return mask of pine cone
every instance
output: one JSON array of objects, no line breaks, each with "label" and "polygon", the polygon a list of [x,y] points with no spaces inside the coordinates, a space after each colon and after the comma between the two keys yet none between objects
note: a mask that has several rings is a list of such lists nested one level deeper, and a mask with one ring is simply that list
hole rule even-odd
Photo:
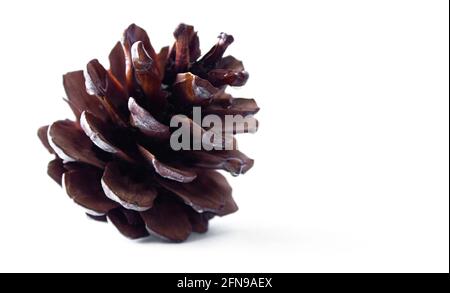
[{"label": "pine cone", "polygon": [[256,131],[256,126],[243,128],[222,126],[221,131],[223,135],[221,141],[205,140],[211,150],[174,150],[171,146],[171,136],[174,130],[170,125],[171,120],[187,123],[192,131],[191,143],[204,142],[204,134],[209,131],[193,120],[193,107],[200,107],[202,114],[215,114],[223,121],[226,115],[252,115],[260,110],[253,99],[235,98],[225,92],[226,86],[242,86],[247,82],[248,74],[240,61],[231,56],[223,57],[225,50],[233,41],[233,36],[221,33],[217,43],[201,58],[197,33],[192,26],[180,24],[174,32],[175,42],[171,48],[165,47],[156,53],[146,32],[133,23],[125,30],[122,42],[116,44],[109,55],[110,69],[106,70],[96,59],[89,62],[85,71],[69,72],[63,76],[63,83],[67,96],[66,100],[76,117],[76,121],[62,120],[38,129],[38,136],[49,152],[56,156],[48,165],[48,175],[63,187],[71,199],[86,210],[87,215],[97,220],[111,222],[125,236],[133,239],[153,235],[169,241],[182,242],[193,232],[207,232],[209,220],[215,216],[223,216],[235,212],[238,208],[231,195],[232,191],[227,181],[216,169],[222,169],[234,175],[243,174],[253,166],[253,161],[238,150],[235,140],[222,139],[237,133]]}]

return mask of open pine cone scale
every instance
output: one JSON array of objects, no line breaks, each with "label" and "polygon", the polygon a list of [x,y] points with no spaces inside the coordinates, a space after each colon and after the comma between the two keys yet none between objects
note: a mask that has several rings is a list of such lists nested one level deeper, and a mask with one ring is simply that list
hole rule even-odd
[{"label": "open pine cone scale", "polygon": [[[226,115],[252,115],[260,110],[253,99],[235,98],[225,92],[226,86],[243,86],[249,77],[240,61],[231,56],[223,57],[225,50],[233,42],[233,36],[221,33],[217,43],[200,59],[199,37],[192,26],[180,24],[174,33],[175,43],[171,48],[165,47],[156,53],[146,32],[141,28],[133,24],[125,30],[122,42],[116,44],[109,55],[110,69],[106,69],[95,59],[88,63],[85,71],[69,72],[62,77],[68,103],[76,117],[75,121],[61,120],[40,128],[37,133],[42,143],[55,158],[48,165],[48,175],[62,186],[71,199],[85,210],[90,217],[96,220],[109,221],[125,236],[133,239],[153,235],[166,240],[178,242],[187,239],[191,232],[207,232],[209,220],[216,215],[223,216],[233,213],[239,209],[232,197],[232,190],[227,181],[217,170],[221,169],[237,175],[247,172],[253,165],[253,161],[237,149],[236,139],[232,140],[233,150],[173,150],[170,146],[170,137],[173,130],[169,126],[174,115],[185,114],[192,128],[199,128],[200,137],[193,135],[192,140],[200,139],[205,130],[193,121],[192,112],[193,106],[201,107],[202,114],[215,114],[222,118]],[[257,130],[239,131],[223,128],[223,133],[232,134]],[[224,141],[213,141],[210,146],[222,145]]]}]

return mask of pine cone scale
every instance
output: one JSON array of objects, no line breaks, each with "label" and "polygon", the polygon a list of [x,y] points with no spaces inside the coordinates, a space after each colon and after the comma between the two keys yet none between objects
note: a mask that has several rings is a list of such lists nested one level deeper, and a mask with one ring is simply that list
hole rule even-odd
[{"label": "pine cone scale", "polygon": [[188,170],[184,170],[174,167],[173,167],[158,160],[156,158],[153,154],[142,146],[138,145],[138,148],[145,160],[152,166],[156,173],[160,175],[161,177],[183,183],[187,183],[191,182],[196,179],[197,175],[195,172]]},{"label": "pine cone scale", "polygon": [[162,196],[155,202],[155,206],[147,211],[140,213],[146,228],[149,233],[165,240],[180,242],[186,240],[192,231],[192,226],[185,207],[179,202],[172,200],[163,200]]},{"label": "pine cone scale", "polygon": [[152,116],[151,114],[138,104],[134,98],[130,97],[128,102],[128,106],[130,113],[130,121],[131,125],[139,129],[141,133],[147,136],[152,139],[168,140],[170,136],[170,132],[169,127],[161,123]]},{"label": "pine cone scale", "polygon": [[122,44],[118,41],[116,44],[109,54],[110,70],[111,75],[114,76],[123,88],[126,89],[126,67],[125,54],[123,50]]},{"label": "pine cone scale", "polygon": [[[217,172],[213,171],[204,171],[198,174],[198,178],[194,181],[190,183],[178,184],[175,182],[159,178],[155,178],[157,182],[167,190],[172,192],[183,200],[188,205],[198,212],[209,212],[216,213],[222,211],[225,205],[227,198],[231,197],[231,188],[228,184],[223,176]],[[225,213],[229,213],[229,211],[224,211]]]},{"label": "pine cone scale", "polygon": [[157,196],[157,189],[149,182],[153,181],[150,175],[144,172],[141,174],[132,174],[140,171],[131,169],[124,167],[121,168],[117,163],[112,162],[107,164],[101,179],[101,185],[106,196],[112,200],[115,201],[127,209],[138,211],[144,211],[151,208],[153,206],[153,202]]},{"label": "pine cone scale", "polygon": [[62,186],[62,177],[65,172],[67,172],[67,169],[65,169],[62,159],[56,158],[48,163],[47,168],[47,173],[49,176],[51,178],[57,183],[61,186]]},{"label": "pine cone scale", "polygon": [[107,213],[107,217],[108,221],[112,223],[117,229],[121,234],[128,238],[132,239],[136,239],[148,236],[149,234],[145,226],[145,224],[141,217],[139,213],[135,211],[124,209],[126,208],[118,208],[114,209]]},{"label": "pine cone scale", "polygon": [[63,173],[62,180],[63,187],[66,192],[73,201],[85,209],[88,214],[95,216],[100,216],[104,215],[111,210],[118,207],[119,205],[105,197],[101,185],[99,184],[102,174],[101,170],[93,168],[80,168],[77,170],[73,170]]},{"label": "pine cone scale", "polygon": [[92,142],[84,133],[75,122],[68,120],[60,120],[50,125],[48,129],[48,142],[57,155],[66,162],[70,162],[77,161],[82,162],[101,168],[105,167],[105,162],[98,158],[93,149],[94,147]]},{"label": "pine cone scale", "polygon": [[63,77],[63,83],[64,87],[67,97],[69,105],[76,116],[77,120],[79,120],[82,112],[86,110],[94,114],[98,118],[106,121],[110,117],[105,113],[105,109],[101,101],[94,96],[89,94],[88,93],[85,87],[85,78],[82,70],[66,73]]}]

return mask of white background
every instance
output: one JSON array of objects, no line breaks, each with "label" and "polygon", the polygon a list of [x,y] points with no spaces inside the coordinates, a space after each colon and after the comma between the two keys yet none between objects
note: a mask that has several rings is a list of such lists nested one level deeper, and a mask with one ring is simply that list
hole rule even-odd
[{"label": "white background", "polygon": [[[222,1],[0,1],[1,157],[0,272],[307,272],[449,272],[449,1]],[[133,22],[145,28],[156,48],[173,42],[172,32],[179,22],[192,23],[199,32],[203,53],[214,43],[219,32],[224,31],[234,35],[235,41],[228,52],[243,60],[251,76],[247,86],[234,92],[239,96],[255,97],[262,109],[258,115],[261,127],[257,134],[240,136],[241,149],[257,162],[248,174],[231,180],[240,211],[228,217],[212,220],[209,234],[192,237],[184,244],[168,244],[157,241],[131,241],[122,237],[111,225],[90,221],[46,174],[47,161],[51,158],[36,137],[37,127],[73,115],[62,99],[64,95],[61,76],[64,72],[80,69],[92,58],[98,58],[106,64],[107,55],[126,27]]]}]

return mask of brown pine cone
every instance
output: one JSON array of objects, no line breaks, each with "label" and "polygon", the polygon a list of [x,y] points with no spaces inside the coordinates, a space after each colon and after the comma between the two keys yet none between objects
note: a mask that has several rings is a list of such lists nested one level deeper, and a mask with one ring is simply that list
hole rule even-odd
[{"label": "brown pine cone", "polygon": [[[233,36],[221,33],[218,42],[200,59],[199,37],[192,26],[180,24],[174,32],[176,41],[171,48],[165,47],[156,53],[146,32],[133,23],[125,30],[122,42],[118,42],[109,55],[110,69],[106,70],[96,59],[89,62],[85,71],[69,72],[62,77],[68,103],[76,117],[76,121],[61,120],[40,128],[37,133],[43,144],[56,157],[48,165],[48,175],[62,186],[73,201],[84,209],[92,219],[112,222],[122,234],[132,239],[153,235],[171,241],[183,241],[193,232],[204,233],[208,228],[208,221],[216,215],[223,216],[235,212],[238,208],[231,195],[232,191],[227,181],[216,169],[222,169],[234,175],[243,174],[253,166],[253,161],[238,150],[234,139],[223,139],[237,133],[255,131],[257,124],[243,128],[221,126],[221,140],[205,140],[204,135],[209,131],[193,120],[193,107],[200,107],[202,114],[216,114],[223,122],[226,115],[252,115],[260,110],[253,99],[235,98],[225,92],[226,86],[243,86],[249,77],[244,68],[242,62],[231,56],[223,57],[225,50],[233,41]],[[174,149],[171,144],[174,128],[170,126],[172,121],[187,124],[192,132],[189,145],[200,142],[209,146],[209,150]]]}]

